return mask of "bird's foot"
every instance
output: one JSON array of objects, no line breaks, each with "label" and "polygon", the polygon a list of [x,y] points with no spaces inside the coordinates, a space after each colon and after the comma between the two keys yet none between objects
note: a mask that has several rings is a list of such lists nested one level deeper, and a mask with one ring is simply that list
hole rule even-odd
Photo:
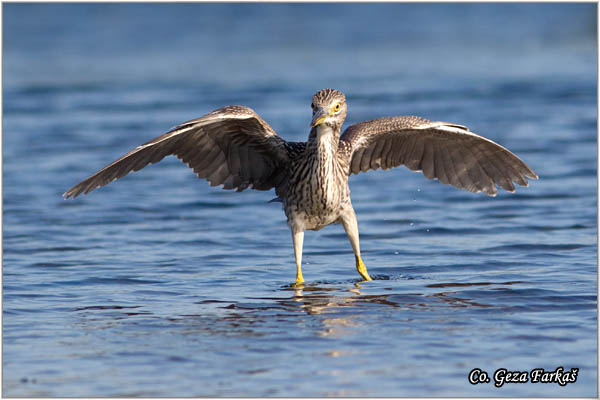
[{"label": "bird's foot", "polygon": [[369,275],[367,271],[366,267],[362,260],[360,256],[356,256],[356,266],[358,273],[362,276],[365,281],[371,281],[372,279]]},{"label": "bird's foot", "polygon": [[292,283],[292,287],[297,288],[305,287],[304,286],[304,281],[303,277],[301,273],[299,273],[298,275],[297,273],[296,281],[293,285]]}]

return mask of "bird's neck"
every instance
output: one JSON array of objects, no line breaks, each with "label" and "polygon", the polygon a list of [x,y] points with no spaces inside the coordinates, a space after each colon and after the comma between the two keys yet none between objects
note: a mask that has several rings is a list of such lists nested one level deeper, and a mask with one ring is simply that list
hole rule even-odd
[{"label": "bird's neck", "polygon": [[308,144],[310,148],[318,153],[320,159],[324,160],[327,159],[334,159],[338,149],[339,141],[339,129],[336,129],[328,125],[323,124],[316,127],[312,128],[309,138]]}]

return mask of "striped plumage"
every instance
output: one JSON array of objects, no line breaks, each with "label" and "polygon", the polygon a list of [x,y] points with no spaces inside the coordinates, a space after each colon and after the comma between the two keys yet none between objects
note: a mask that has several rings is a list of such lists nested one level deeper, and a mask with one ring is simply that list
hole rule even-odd
[{"label": "striped plumage", "polygon": [[296,285],[303,282],[301,266],[303,236],[306,229],[317,230],[333,223],[342,223],[348,235],[355,254],[357,270],[365,280],[371,280],[361,259],[356,218],[351,204],[348,177],[352,174],[380,168],[385,169],[403,165],[414,171],[422,171],[425,176],[473,192],[483,192],[492,196],[497,194],[497,185],[508,191],[514,191],[513,182],[527,187],[527,178],[537,179],[537,175],[521,160],[502,146],[471,132],[465,126],[442,122],[433,122],[420,117],[408,116],[381,118],[352,125],[340,136],[347,109],[345,96],[337,90],[324,89],[313,95],[313,117],[308,142],[287,142],[277,135],[274,130],[251,109],[243,106],[228,106],[177,126],[170,131],[138,147],[64,193],[65,198],[86,194],[149,164],[158,162],[168,155],[175,155],[190,167],[201,178],[207,179],[212,186],[221,185],[226,189],[241,191],[249,187],[259,190],[274,189],[281,199],[293,237],[297,271]]}]

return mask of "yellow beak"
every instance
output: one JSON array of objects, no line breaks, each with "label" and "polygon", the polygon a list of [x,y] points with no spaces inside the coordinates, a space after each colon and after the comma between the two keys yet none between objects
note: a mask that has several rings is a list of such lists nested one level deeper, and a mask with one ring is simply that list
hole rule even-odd
[{"label": "yellow beak", "polygon": [[331,115],[331,113],[327,113],[323,110],[319,110],[313,117],[311,124],[311,128],[313,128],[321,124],[325,121],[325,119]]},{"label": "yellow beak", "polygon": [[315,119],[314,118],[311,124],[311,128],[312,128],[319,125],[323,123],[324,121],[328,116],[329,115],[323,115],[319,117]]}]

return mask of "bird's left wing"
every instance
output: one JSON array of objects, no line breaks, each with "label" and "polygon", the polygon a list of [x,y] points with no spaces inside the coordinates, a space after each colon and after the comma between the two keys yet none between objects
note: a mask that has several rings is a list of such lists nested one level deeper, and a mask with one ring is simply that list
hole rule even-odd
[{"label": "bird's left wing", "polygon": [[86,194],[149,164],[158,162],[168,155],[175,155],[195,171],[198,177],[207,179],[213,186],[222,184],[225,189],[236,189],[240,191],[250,186],[259,190],[267,190],[278,186],[284,178],[286,164],[289,158],[288,143],[276,134],[274,130],[251,109],[243,106],[226,106],[199,118],[179,125],[168,132],[136,148],[70,189],[64,194],[65,198]]},{"label": "bird's left wing", "polygon": [[427,178],[432,179],[436,178],[443,183],[473,192],[483,192],[492,196],[497,194],[496,184],[510,192],[514,191],[513,181],[522,186],[528,186],[526,177],[537,179],[535,172],[516,156],[505,148],[492,141],[471,132],[464,126],[442,122],[433,122],[419,117],[409,116],[382,118],[355,124],[346,129],[340,139],[339,152],[348,165],[347,174],[363,172],[380,168],[387,169],[403,165],[414,171],[422,171]]}]

